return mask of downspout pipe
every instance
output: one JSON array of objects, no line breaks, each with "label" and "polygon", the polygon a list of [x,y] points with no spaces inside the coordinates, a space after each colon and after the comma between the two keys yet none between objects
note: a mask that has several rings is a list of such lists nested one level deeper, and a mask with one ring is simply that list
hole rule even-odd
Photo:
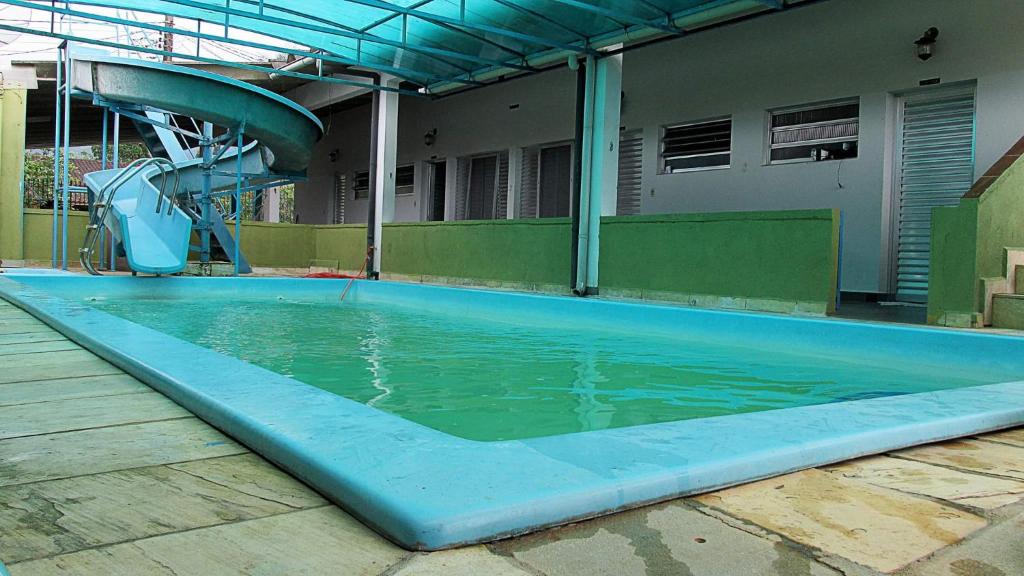
[{"label": "downspout pipe", "polygon": [[[576,160],[578,167],[574,184],[574,197],[576,201],[573,206],[575,249],[573,282],[572,291],[578,296],[586,296],[588,292],[587,287],[589,248],[591,221],[591,204],[593,169],[593,152],[596,78],[597,66],[596,59],[589,55],[577,73],[577,145]],[[580,99],[581,90],[583,96],[581,104]],[[582,91],[580,87],[582,73]]]},{"label": "downspout pipe", "polygon": [[290,72],[300,71],[319,62],[319,59],[307,56],[298,59],[283,66],[268,74],[269,79],[276,79],[282,76],[279,71]]},{"label": "downspout pipe", "polygon": [[[378,132],[380,120],[379,109],[380,91],[375,89],[372,93],[370,137],[369,188],[367,228],[367,254],[370,254],[371,262],[367,268],[366,277],[370,279],[379,279],[379,270],[374,269],[373,262],[377,259],[372,256],[378,248],[375,235],[376,219],[376,182],[378,143]],[[374,86],[379,86],[381,81],[380,76],[376,75],[373,80]]]},{"label": "downspout pipe", "polygon": [[579,276],[579,234],[581,226],[580,212],[579,208],[581,196],[582,184],[583,137],[586,99],[586,61],[575,61],[571,64],[576,64],[576,90],[572,176],[571,227],[571,267],[570,288],[575,294]]}]

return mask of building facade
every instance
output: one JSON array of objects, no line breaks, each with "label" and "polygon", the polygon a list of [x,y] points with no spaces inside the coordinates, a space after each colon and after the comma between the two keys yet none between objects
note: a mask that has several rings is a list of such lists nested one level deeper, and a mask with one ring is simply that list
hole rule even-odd
[{"label": "building facade", "polygon": [[[829,0],[630,50],[622,55],[622,95],[617,214],[634,214],[840,208],[843,220],[841,289],[916,301],[927,291],[931,207],[952,204],[1024,133],[1024,39],[1017,32],[1017,23],[1024,21],[1024,3],[1001,0],[958,1],[954,0]],[[565,65],[542,73],[433,100],[404,96],[399,99],[394,221],[553,217],[570,215],[576,74]],[[355,223],[367,221],[371,106],[367,103],[322,116],[328,133],[316,149],[307,180],[296,187],[296,214],[301,223]],[[930,27],[938,30],[932,58],[920,59],[915,43]]]}]

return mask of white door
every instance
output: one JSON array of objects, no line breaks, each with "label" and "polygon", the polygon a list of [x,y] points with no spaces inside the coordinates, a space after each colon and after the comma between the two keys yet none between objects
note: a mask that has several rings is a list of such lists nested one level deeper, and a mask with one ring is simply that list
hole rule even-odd
[{"label": "white door", "polygon": [[951,88],[939,88],[913,92],[902,96],[899,104],[898,171],[897,187],[899,194],[896,248],[896,300],[908,302],[926,302],[928,292],[932,208],[956,205],[973,184],[975,129],[975,87],[971,85]]}]

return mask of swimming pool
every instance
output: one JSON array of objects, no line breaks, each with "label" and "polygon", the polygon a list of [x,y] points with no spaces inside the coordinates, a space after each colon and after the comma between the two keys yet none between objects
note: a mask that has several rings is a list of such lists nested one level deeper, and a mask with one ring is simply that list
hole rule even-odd
[{"label": "swimming pool", "polygon": [[394,540],[410,548],[433,549],[491,539],[632,506],[879,451],[1024,423],[1024,339],[938,330],[378,282],[357,282],[344,303],[338,302],[343,281],[289,279],[152,278],[7,275],[0,293],[135,375],[303,479]]}]

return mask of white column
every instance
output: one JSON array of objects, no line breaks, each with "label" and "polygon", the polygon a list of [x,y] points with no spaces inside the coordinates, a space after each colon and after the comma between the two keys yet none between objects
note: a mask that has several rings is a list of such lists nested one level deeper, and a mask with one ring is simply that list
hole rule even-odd
[{"label": "white column", "polygon": [[[399,95],[395,92],[381,91],[378,98],[378,117],[376,149],[374,152],[376,156],[375,188],[373,192],[375,196],[375,225],[374,234],[375,244],[373,268],[375,272],[381,272],[381,253],[383,224],[393,222],[395,210],[395,174],[397,166],[397,140]],[[397,88],[399,83],[398,78],[383,75],[380,82],[383,87]]]},{"label": "white column", "polygon": [[278,187],[274,187],[265,191],[263,197],[263,210],[266,222],[270,222],[275,223],[280,222],[280,191]]},{"label": "white column", "polygon": [[445,198],[444,221],[454,221],[456,218],[456,196],[458,185],[458,176],[457,172],[458,166],[458,160],[454,157],[450,157],[446,159],[446,168],[445,173],[446,177],[445,188]]},{"label": "white column", "polygon": [[431,201],[430,188],[431,183],[430,172],[430,163],[427,161],[415,161],[414,180],[414,201],[417,207],[417,221],[427,221],[429,217],[429,210]]},{"label": "white column", "polygon": [[513,147],[508,150],[509,157],[508,178],[507,212],[506,219],[514,219],[518,217],[520,192],[522,187],[521,179],[523,151],[521,147]]},{"label": "white column", "polygon": [[622,79],[622,55],[614,55],[590,62],[587,71],[587,96],[584,116],[583,163],[580,210],[579,265],[576,290],[595,294],[598,288],[598,272],[600,245],[600,223],[602,215],[615,215],[616,206]]}]

